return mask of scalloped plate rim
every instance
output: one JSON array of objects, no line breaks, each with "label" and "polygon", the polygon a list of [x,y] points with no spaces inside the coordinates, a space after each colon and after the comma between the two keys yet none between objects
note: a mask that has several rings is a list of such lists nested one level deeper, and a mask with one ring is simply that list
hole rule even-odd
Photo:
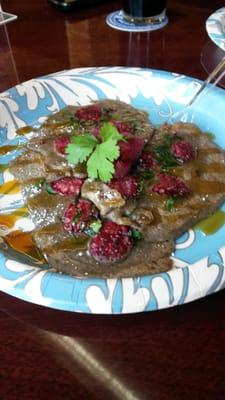
[{"label": "scalloped plate rim", "polygon": [[[64,279],[69,282],[74,281],[74,286],[72,291],[77,290],[75,294],[76,302],[73,297],[61,301],[56,295],[56,302],[50,297],[44,293],[49,282],[44,282],[44,286],[43,293],[41,293],[34,298],[30,297],[17,284],[14,288],[8,289],[1,282],[1,263],[0,266],[0,289],[13,296],[29,302],[67,311],[74,311],[86,313],[107,314],[123,314],[136,312],[149,311],[173,306],[198,299],[211,292],[209,287],[208,293],[199,293],[198,285],[194,286],[192,295],[188,297],[189,287],[183,288],[176,303],[171,293],[171,276],[179,273],[184,275],[190,266],[178,269],[174,268],[166,273],[153,275],[135,279],[131,278],[117,279],[95,279],[87,278],[83,279],[70,277],[66,275],[54,272],[46,271],[47,281],[51,280],[49,274],[58,278]],[[84,77],[86,73],[93,75],[97,72],[117,72],[142,74],[150,71],[154,75],[169,82],[171,77],[184,80],[189,83],[193,82],[201,84],[200,80],[188,76],[166,71],[145,68],[125,67],[89,67],[87,68],[77,68],[57,72],[29,80],[18,85],[0,94],[0,101],[9,98],[15,99],[14,91],[33,82],[40,82],[50,78],[59,77],[63,75],[80,76]],[[156,292],[161,287],[162,291],[166,291],[166,285],[168,290],[168,300],[160,304],[160,300],[153,292],[153,286],[157,279],[162,280],[158,286]],[[87,303],[87,298],[89,295],[89,289],[105,302],[105,306],[101,308],[98,303],[92,307],[91,303]],[[87,287],[79,300],[80,291],[80,287],[76,288],[80,281]],[[225,92],[219,88],[214,88],[213,93],[220,98]],[[139,292],[138,305],[132,307],[132,297]],[[124,307],[124,297],[121,301],[122,296],[128,297],[131,296],[131,305],[127,304]],[[222,280],[221,282],[213,292],[222,289]],[[36,275],[38,276],[41,269],[37,268]],[[118,297],[114,305],[113,297]],[[195,280],[192,275],[187,278]],[[150,299],[147,300],[148,294]],[[176,291],[176,287],[172,288]]]}]

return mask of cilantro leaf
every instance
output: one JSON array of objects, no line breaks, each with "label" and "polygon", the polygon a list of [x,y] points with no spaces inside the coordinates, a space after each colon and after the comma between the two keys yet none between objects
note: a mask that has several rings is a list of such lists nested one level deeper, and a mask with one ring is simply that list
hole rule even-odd
[{"label": "cilantro leaf", "polygon": [[117,141],[122,140],[124,139],[123,135],[120,134],[115,126],[111,123],[104,123],[100,130],[100,136],[103,141],[104,142],[110,139]]},{"label": "cilantro leaf", "polygon": [[81,163],[87,160],[88,157],[92,152],[98,142],[96,138],[92,135],[88,134],[84,134],[84,135],[77,136],[73,136],[72,139],[72,143],[68,145],[66,149],[66,153],[68,154],[67,159],[70,164],[75,164]]},{"label": "cilantro leaf", "polygon": [[99,179],[105,182],[107,182],[112,179],[115,170],[113,162],[119,158],[120,154],[120,150],[117,142],[124,139],[113,124],[109,123],[104,123],[100,129],[99,139],[102,141],[100,142],[92,135],[88,133],[72,137],[72,142],[66,147],[67,159],[70,164],[75,164],[87,162],[87,168],[88,176],[92,179]]},{"label": "cilantro leaf", "polygon": [[117,159],[120,153],[119,148],[115,140],[109,139],[107,141],[97,145],[94,151],[88,160],[87,164],[87,168],[88,174],[90,178],[95,179],[99,178],[102,182],[107,182],[111,180],[114,172],[115,172],[115,167],[114,169],[113,161]]}]

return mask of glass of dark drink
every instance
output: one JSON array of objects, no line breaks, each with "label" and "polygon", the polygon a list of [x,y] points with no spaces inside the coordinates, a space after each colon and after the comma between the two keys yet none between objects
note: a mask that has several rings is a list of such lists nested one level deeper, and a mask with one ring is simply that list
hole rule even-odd
[{"label": "glass of dark drink", "polygon": [[138,24],[158,24],[163,22],[166,18],[166,10],[167,0],[123,0],[122,10],[123,16],[125,20],[131,23]]}]

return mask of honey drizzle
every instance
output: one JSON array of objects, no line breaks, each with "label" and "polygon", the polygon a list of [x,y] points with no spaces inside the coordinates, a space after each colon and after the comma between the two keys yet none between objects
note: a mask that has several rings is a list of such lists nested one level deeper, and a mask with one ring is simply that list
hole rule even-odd
[{"label": "honey drizzle", "polygon": [[34,127],[27,125],[29,126],[25,126],[17,129],[17,135],[22,136],[23,136],[36,130],[34,129],[36,128],[32,128]]},{"label": "honey drizzle", "polygon": [[196,225],[196,228],[200,230],[206,235],[211,235],[218,231],[224,224],[225,222],[225,212],[221,210],[217,210],[213,215],[203,220]]},{"label": "honey drizzle", "polygon": [[11,233],[5,236],[4,237],[5,242],[7,243],[9,247],[20,253],[30,257],[32,259],[40,264],[45,264],[46,262],[43,256],[36,246],[35,245],[32,239],[32,236],[30,232],[23,232],[19,230],[17,231],[11,232]]},{"label": "honey drizzle", "polygon": [[5,227],[9,229],[12,229],[16,221],[20,219],[29,215],[28,209],[26,207],[22,207],[22,208],[16,210],[9,214],[0,214],[0,229],[2,225],[4,227]]},{"label": "honey drizzle", "polygon": [[13,180],[7,182],[2,185],[0,185],[0,194],[6,195],[7,194],[16,194],[20,192],[20,187],[17,181]]},{"label": "honey drizzle", "polygon": [[[36,262],[44,264],[45,262],[44,258],[33,242],[31,232],[23,232],[20,230],[16,230],[7,234],[2,236],[2,237],[8,245],[12,249],[20,253],[28,256]],[[26,207],[22,207],[15,210],[9,214],[0,214],[0,232],[2,227],[4,233],[4,228],[7,230],[12,229],[16,221],[20,219],[29,215],[28,209]]]},{"label": "honey drizzle", "polygon": [[3,145],[5,146],[0,146],[0,155],[6,155],[15,150],[19,150],[19,149],[24,146],[20,145]]}]

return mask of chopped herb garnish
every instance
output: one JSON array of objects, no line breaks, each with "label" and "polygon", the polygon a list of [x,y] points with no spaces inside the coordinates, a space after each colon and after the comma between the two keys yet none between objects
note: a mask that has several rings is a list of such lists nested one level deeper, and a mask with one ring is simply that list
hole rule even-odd
[{"label": "chopped herb garnish", "polygon": [[138,181],[139,187],[139,195],[144,195],[146,191],[145,190],[145,184],[144,180],[140,180]]},{"label": "chopped herb garnish", "polygon": [[156,155],[156,158],[161,167],[162,172],[168,172],[179,164],[178,160],[175,158],[171,152],[171,145],[174,141],[178,139],[178,135],[174,135],[172,136],[167,134],[164,136],[164,140],[162,144],[157,145],[154,147],[154,151]]},{"label": "chopped herb garnish", "polygon": [[72,220],[75,224],[79,222],[80,219],[82,214],[81,210],[77,208],[76,210],[76,214],[74,216]]},{"label": "chopped herb garnish", "polygon": [[46,186],[46,190],[48,194],[55,195],[58,193],[52,189],[54,188],[52,188],[50,183],[47,182],[45,188]]},{"label": "chopped herb garnish", "polygon": [[205,134],[211,141],[215,140],[215,134],[211,132],[205,132]]},{"label": "chopped herb garnish", "polygon": [[171,196],[170,195],[166,201],[165,206],[166,211],[171,212],[173,212],[175,210],[177,202],[177,197]]},{"label": "chopped herb garnish", "polygon": [[[53,121],[57,123],[67,124],[69,122],[75,121],[76,119],[73,113],[67,109],[63,109],[58,116],[58,118],[54,118],[54,114],[52,117]],[[51,121],[51,116],[50,119]]]},{"label": "chopped herb garnish", "polygon": [[101,229],[102,223],[100,220],[96,220],[93,222],[84,230],[85,234],[91,237],[95,236],[99,231]]},{"label": "chopped herb garnish", "polygon": [[[73,113],[66,108],[64,109],[59,113],[60,117],[64,119],[64,120],[67,119],[67,120],[71,118],[72,116],[73,118]],[[53,116],[54,118],[54,115]]]},{"label": "chopped herb garnish", "polygon": [[132,228],[131,231],[131,235],[134,240],[141,240],[143,236],[142,237],[142,233],[138,230],[134,228]]},{"label": "chopped herb garnish", "polygon": [[170,146],[179,139],[181,139],[181,136],[180,136],[176,134],[170,134],[166,133],[164,136],[164,143],[168,145],[169,146]]},{"label": "chopped herb garnish", "polygon": [[45,179],[40,179],[40,180],[33,185],[33,186],[35,189],[40,190],[45,182]]},{"label": "chopped herb garnish", "polygon": [[97,220],[93,222],[90,226],[90,227],[95,233],[99,232],[100,229],[102,225],[102,222],[99,220]]},{"label": "chopped herb garnish", "polygon": [[170,147],[172,145],[173,141],[173,136],[167,133],[165,133],[162,141],[162,144],[167,146]]},{"label": "chopped herb garnish", "polygon": [[143,171],[139,174],[140,178],[148,180],[153,180],[155,175],[154,171],[152,169],[148,169],[144,171]]},{"label": "chopped herb garnish", "polygon": [[72,129],[75,130],[77,130],[79,128],[79,124],[78,120],[73,117],[72,116],[69,122],[69,125],[70,123]]},{"label": "chopped herb garnish", "polygon": [[121,121],[121,115],[113,112],[112,114],[112,112],[110,113],[109,114],[112,120],[117,121]]}]

